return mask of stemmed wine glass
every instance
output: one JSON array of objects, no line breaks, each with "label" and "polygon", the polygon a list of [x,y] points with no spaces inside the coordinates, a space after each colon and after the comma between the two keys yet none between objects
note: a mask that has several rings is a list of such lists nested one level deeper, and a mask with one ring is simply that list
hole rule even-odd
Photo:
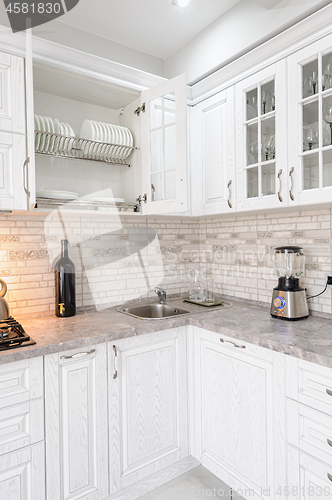
[{"label": "stemmed wine glass", "polygon": [[316,71],[313,71],[310,77],[310,82],[312,86],[313,94],[313,95],[316,94],[317,77]]},{"label": "stemmed wine glass", "polygon": [[324,86],[323,91],[331,87],[331,86],[332,66],[331,61],[326,64],[324,75],[324,81],[325,85]]},{"label": "stemmed wine glass", "polygon": [[332,106],[330,103],[324,110],[323,114],[323,118],[326,123],[330,125],[331,134],[331,138],[330,145],[332,145]]},{"label": "stemmed wine glass", "polygon": [[304,147],[306,145],[308,146],[308,150],[312,150],[317,138],[318,132],[318,131],[313,128],[309,127],[309,128],[304,129],[303,134]]},{"label": "stemmed wine glass", "polygon": [[265,114],[266,112],[267,97],[267,93],[264,89],[262,92],[262,97],[263,113],[261,114]]}]

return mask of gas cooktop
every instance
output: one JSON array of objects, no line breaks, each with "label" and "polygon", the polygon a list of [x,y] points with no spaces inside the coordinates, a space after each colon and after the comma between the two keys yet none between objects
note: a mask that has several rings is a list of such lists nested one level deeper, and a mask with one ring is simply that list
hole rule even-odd
[{"label": "gas cooktop", "polygon": [[26,346],[37,344],[30,336],[26,334],[21,324],[11,317],[9,319],[0,321],[0,351],[10,349]]}]

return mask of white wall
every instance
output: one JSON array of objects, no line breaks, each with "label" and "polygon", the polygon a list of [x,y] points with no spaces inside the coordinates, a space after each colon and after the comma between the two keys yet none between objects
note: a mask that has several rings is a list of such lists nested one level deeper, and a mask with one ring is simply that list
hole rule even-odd
[{"label": "white wall", "polygon": [[208,75],[255,47],[326,5],[330,4],[330,0],[284,0],[277,4],[274,8],[268,9],[254,0],[241,0],[240,2],[166,60],[164,77],[171,78],[181,73],[187,73],[187,80],[189,84],[197,83],[202,77]]}]

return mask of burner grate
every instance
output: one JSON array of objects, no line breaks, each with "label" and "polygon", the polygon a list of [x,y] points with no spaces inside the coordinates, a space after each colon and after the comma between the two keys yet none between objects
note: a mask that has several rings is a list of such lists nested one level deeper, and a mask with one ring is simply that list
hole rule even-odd
[{"label": "burner grate", "polygon": [[14,318],[10,317],[9,319],[0,321],[0,351],[17,347],[32,345],[37,344],[30,336],[26,334],[21,324],[17,322]]}]

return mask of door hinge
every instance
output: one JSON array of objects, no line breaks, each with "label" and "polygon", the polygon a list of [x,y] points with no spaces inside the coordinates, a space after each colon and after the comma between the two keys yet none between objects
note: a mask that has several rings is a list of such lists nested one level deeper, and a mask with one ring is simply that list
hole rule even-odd
[{"label": "door hinge", "polygon": [[147,201],[147,194],[143,194],[145,195],[139,195],[139,196],[136,200],[140,206],[143,202],[146,203]]},{"label": "door hinge", "polygon": [[134,115],[135,113],[138,117],[139,116],[141,112],[145,114],[146,108],[145,102],[141,105],[143,106],[137,107],[134,111]]}]

